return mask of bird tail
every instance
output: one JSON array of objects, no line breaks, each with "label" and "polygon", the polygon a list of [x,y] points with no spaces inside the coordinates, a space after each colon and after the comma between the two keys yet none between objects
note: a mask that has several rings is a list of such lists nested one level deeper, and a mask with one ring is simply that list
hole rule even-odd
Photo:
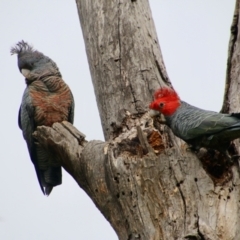
[{"label": "bird tail", "polygon": [[44,188],[45,195],[47,195],[48,196],[51,192],[53,188],[54,187],[61,184],[62,182],[62,172],[61,167],[57,167],[49,166],[46,170],[42,172],[43,177],[42,178],[43,181],[42,181]]},{"label": "bird tail", "polygon": [[51,155],[46,151],[42,148],[40,146],[36,145],[36,156],[35,167],[39,182],[41,188],[44,194],[48,196],[51,192],[53,188],[54,187],[61,184],[62,182],[62,172],[61,167],[59,163],[55,158],[53,155]]},{"label": "bird tail", "polygon": [[44,188],[44,192],[46,196],[49,196],[53,188],[53,186],[49,186],[51,185],[47,186]]}]

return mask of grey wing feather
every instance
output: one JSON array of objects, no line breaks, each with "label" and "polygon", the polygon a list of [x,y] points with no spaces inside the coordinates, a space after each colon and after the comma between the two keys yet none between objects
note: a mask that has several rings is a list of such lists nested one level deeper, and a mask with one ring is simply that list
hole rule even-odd
[{"label": "grey wing feather", "polygon": [[71,91],[72,102],[69,112],[68,120],[72,125],[74,121],[74,109],[75,105],[74,98],[72,93]]},{"label": "grey wing feather", "polygon": [[21,130],[22,130],[21,121],[21,104],[19,109],[18,116],[18,125]]},{"label": "grey wing feather", "polygon": [[28,92],[28,89],[25,89],[23,96],[22,103],[20,107],[19,114],[19,125],[23,132],[23,136],[27,143],[29,150],[30,154],[33,146],[33,140],[32,133],[33,133],[35,129],[33,116],[34,114],[34,110],[32,106],[31,108],[31,99]]},{"label": "grey wing feather", "polygon": [[19,120],[19,126],[22,130],[24,139],[26,140],[27,145],[30,157],[34,165],[37,176],[42,192],[44,193],[44,191],[41,179],[41,175],[40,170],[38,166],[37,155],[36,147],[34,143],[34,140],[32,135],[35,129],[34,118],[34,108],[33,108],[31,103],[31,99],[29,95],[28,89],[26,88],[23,95],[22,102],[21,106],[20,106],[18,122]]},{"label": "grey wing feather", "polygon": [[[225,129],[232,128],[240,127],[240,119],[229,114],[221,114],[211,111],[207,111],[197,108],[186,103],[182,101],[181,109],[179,108],[178,112],[171,121],[170,126],[175,134],[181,138],[185,140],[193,139],[197,136],[199,137],[205,135],[209,135],[218,133],[225,130]],[[173,119],[176,115],[177,119]]]},{"label": "grey wing feather", "polygon": [[[231,115],[227,114],[213,114],[215,115],[210,115],[203,120],[193,131],[195,131],[195,133],[197,129],[197,133],[202,134],[206,135],[215,134],[230,128],[240,127],[240,123],[239,119],[233,118]],[[191,130],[189,132],[191,135]]]}]

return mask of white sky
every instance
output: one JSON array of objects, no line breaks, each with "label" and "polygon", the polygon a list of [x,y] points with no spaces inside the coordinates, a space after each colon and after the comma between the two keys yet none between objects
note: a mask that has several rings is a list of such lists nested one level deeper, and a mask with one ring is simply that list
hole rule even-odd
[{"label": "white sky", "polygon": [[[88,140],[97,139],[103,140],[102,132],[83,42],[75,1],[57,0],[0,0],[0,30],[1,34],[0,55],[0,63],[2,75],[0,101],[1,116],[0,121],[1,128],[0,177],[0,239],[13,240],[73,240],[77,239],[96,240],[117,239],[116,235],[109,224],[94,205],[89,197],[80,189],[72,178],[64,171],[63,176],[63,184],[55,188],[49,197],[44,197],[39,187],[33,166],[28,155],[27,148],[17,124],[18,111],[25,85],[24,79],[18,70],[16,56],[10,56],[9,49],[17,42],[22,39],[34,45],[35,48],[51,58],[57,63],[64,78],[71,88],[76,102],[75,111],[75,126],[86,135]],[[202,108],[219,111],[221,107],[224,89],[228,42],[234,6],[234,0],[213,0],[209,1],[195,0],[150,0],[152,11],[167,70],[173,84],[183,100]]]}]

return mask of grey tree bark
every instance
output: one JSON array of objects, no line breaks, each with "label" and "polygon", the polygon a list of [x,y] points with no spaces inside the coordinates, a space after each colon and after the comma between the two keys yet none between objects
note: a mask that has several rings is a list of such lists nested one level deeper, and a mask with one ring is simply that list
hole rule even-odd
[{"label": "grey tree bark", "polygon": [[[61,164],[89,196],[112,226],[120,239],[144,239],[148,240],[171,239],[217,239],[240,239],[240,229],[238,221],[240,217],[240,193],[239,162],[230,165],[224,157],[214,151],[202,151],[197,154],[187,150],[186,144],[175,137],[167,127],[161,124],[160,120],[150,118],[148,112],[148,106],[156,89],[164,85],[171,86],[163,61],[148,1],[144,0],[102,0],[94,1],[76,0],[95,92],[106,142],[93,140],[87,143],[84,139],[84,135],[69,123],[55,123],[52,128],[40,126],[34,134],[41,145],[61,159]],[[238,30],[239,24],[239,0],[237,0],[231,32],[225,94],[222,112],[233,112],[240,111],[239,87],[240,77],[240,65],[238,61],[240,51]],[[235,141],[231,148],[232,153],[240,153],[240,146],[239,141]]]}]

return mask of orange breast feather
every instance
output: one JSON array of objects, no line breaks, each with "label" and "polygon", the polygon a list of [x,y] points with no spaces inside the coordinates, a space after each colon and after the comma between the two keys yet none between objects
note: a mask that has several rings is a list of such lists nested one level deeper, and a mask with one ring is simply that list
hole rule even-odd
[{"label": "orange breast feather", "polygon": [[53,123],[57,122],[61,122],[65,120],[67,121],[68,119],[69,112],[72,102],[72,96],[70,90],[67,88],[65,88],[60,91],[53,93],[45,91],[37,91],[31,90],[30,94],[32,98],[32,103],[35,108],[34,115],[34,119],[37,126],[45,125],[46,126],[52,126]]}]

